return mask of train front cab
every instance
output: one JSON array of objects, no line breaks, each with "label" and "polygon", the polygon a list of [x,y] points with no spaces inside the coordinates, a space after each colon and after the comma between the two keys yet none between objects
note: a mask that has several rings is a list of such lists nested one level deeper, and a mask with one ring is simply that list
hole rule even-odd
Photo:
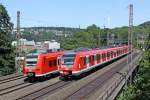
[{"label": "train front cab", "polygon": [[75,54],[74,56],[72,55],[72,57],[68,57],[71,56],[71,54],[69,55],[63,55],[62,60],[62,64],[60,68],[60,79],[75,78],[79,78],[81,74],[88,71],[89,70],[98,63],[101,63],[102,62],[102,58],[99,52],[99,54],[94,54],[94,52],[92,51],[88,51],[86,52],[80,52]]},{"label": "train front cab", "polygon": [[60,60],[61,54],[54,54],[50,53],[48,54],[40,54],[36,56],[27,56],[26,61],[26,65],[24,69],[24,76],[28,76],[26,77],[30,80],[40,79],[41,80],[45,79],[45,77],[50,76],[56,73],[58,73],[58,67],[60,64]]},{"label": "train front cab", "polygon": [[63,54],[62,58],[61,59],[61,66],[59,68],[60,76],[58,77],[62,80],[67,79],[72,77],[72,74],[73,70],[76,70],[76,65],[75,67],[76,63],[75,65],[76,61],[75,62],[76,54],[77,53],[72,52],[74,53],[67,53]]}]

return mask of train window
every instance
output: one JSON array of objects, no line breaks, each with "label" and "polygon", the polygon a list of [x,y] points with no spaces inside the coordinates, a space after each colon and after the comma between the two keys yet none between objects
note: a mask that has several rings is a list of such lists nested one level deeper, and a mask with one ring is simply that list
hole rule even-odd
[{"label": "train window", "polygon": [[83,57],[80,57],[80,61],[82,64],[83,60]]},{"label": "train window", "polygon": [[89,56],[88,60],[89,58],[89,62],[91,62],[91,56]]},{"label": "train window", "polygon": [[53,63],[54,66],[57,66],[57,60],[54,60]]},{"label": "train window", "polygon": [[74,64],[75,54],[64,54],[62,58],[62,64],[65,65],[73,65]]},{"label": "train window", "polygon": [[97,58],[97,62],[99,59],[99,54],[97,54],[96,56]]},{"label": "train window", "polygon": [[89,57],[89,61],[92,62],[94,61],[94,56],[93,55]]},{"label": "train window", "polygon": [[116,51],[112,52],[114,53],[114,56],[116,56]]},{"label": "train window", "polygon": [[82,56],[80,59],[80,63],[83,64],[84,64],[84,60]]},{"label": "train window", "polygon": [[52,60],[50,60],[49,63],[49,67],[52,67],[53,63],[52,65]]},{"label": "train window", "polygon": [[96,60],[95,59],[94,55],[92,55],[92,61]]},{"label": "train window", "polygon": [[92,57],[90,56],[89,58],[89,62],[92,62]]},{"label": "train window", "polygon": [[86,64],[89,63],[89,57],[86,57]]},{"label": "train window", "polygon": [[111,59],[113,56],[113,51],[111,51]]},{"label": "train window", "polygon": [[119,50],[117,50],[117,55],[119,55]]},{"label": "train window", "polygon": [[107,58],[111,57],[110,56],[110,53],[108,51],[107,53]]},{"label": "train window", "polygon": [[86,57],[83,58],[84,63],[82,64],[86,65]]},{"label": "train window", "polygon": [[96,55],[94,55],[94,61],[98,60],[97,59]]},{"label": "train window", "polygon": [[58,65],[60,65],[60,59],[57,60]]},{"label": "train window", "polygon": [[97,54],[97,61],[99,61],[101,57],[100,54]]},{"label": "train window", "polygon": [[104,59],[105,58],[105,54],[102,54],[102,58]]},{"label": "train window", "polygon": [[44,65],[46,61],[46,60],[45,56],[44,59]]},{"label": "train window", "polygon": [[102,55],[100,53],[99,57],[100,55],[100,61],[102,59]]}]

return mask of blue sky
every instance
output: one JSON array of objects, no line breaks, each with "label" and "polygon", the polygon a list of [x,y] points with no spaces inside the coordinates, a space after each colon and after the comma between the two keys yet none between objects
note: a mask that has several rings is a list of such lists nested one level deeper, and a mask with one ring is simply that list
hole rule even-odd
[{"label": "blue sky", "polygon": [[36,26],[56,26],[75,27],[79,27],[84,28],[92,24],[96,24],[102,28],[105,24],[105,26],[111,28],[116,27],[127,26],[128,24],[128,6],[131,2],[132,3],[134,7],[134,25],[137,25],[150,20],[150,0],[0,0],[0,1],[6,8],[7,9],[13,23],[16,24],[16,14],[17,10],[21,10],[21,26],[23,27]]}]

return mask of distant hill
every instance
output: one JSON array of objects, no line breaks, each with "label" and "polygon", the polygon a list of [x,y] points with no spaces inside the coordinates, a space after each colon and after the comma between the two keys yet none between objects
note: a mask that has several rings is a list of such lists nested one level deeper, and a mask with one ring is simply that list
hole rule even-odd
[{"label": "distant hill", "polygon": [[[74,34],[83,30],[85,29],[76,28],[66,27],[22,27],[21,30],[21,37],[26,39],[28,40],[43,41],[48,41],[54,39],[57,41],[62,42],[60,41],[64,38],[69,38]],[[17,33],[13,34],[13,38],[15,39],[15,34]]]},{"label": "distant hill", "polygon": [[139,25],[139,26],[147,28],[150,27],[150,21],[146,21],[148,22],[145,22]]},{"label": "distant hill", "polygon": [[28,33],[37,34],[35,35],[40,34],[47,32],[50,32],[56,34],[61,34],[61,35],[65,34],[69,35],[80,31],[83,29],[77,28],[63,27],[23,27],[25,28],[21,28],[23,29],[23,33],[30,32]]}]

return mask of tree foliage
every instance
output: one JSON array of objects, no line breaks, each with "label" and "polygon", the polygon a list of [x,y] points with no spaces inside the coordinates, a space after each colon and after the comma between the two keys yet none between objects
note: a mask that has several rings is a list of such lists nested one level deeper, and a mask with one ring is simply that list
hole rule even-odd
[{"label": "tree foliage", "polygon": [[9,17],[7,12],[5,8],[1,3],[0,5],[0,74],[8,74],[9,72],[13,72],[14,70],[14,60],[15,62],[14,57],[13,48],[11,46],[11,33],[13,26],[13,25],[10,21],[10,17]]},{"label": "tree foliage", "polygon": [[78,32],[75,34],[73,34],[72,38],[67,39],[64,44],[63,47],[66,49],[72,49],[82,47],[98,47],[100,42],[99,43],[100,39],[99,41],[100,33],[100,28],[93,24],[94,25],[92,25],[88,27],[87,28],[87,29],[80,32]]}]

